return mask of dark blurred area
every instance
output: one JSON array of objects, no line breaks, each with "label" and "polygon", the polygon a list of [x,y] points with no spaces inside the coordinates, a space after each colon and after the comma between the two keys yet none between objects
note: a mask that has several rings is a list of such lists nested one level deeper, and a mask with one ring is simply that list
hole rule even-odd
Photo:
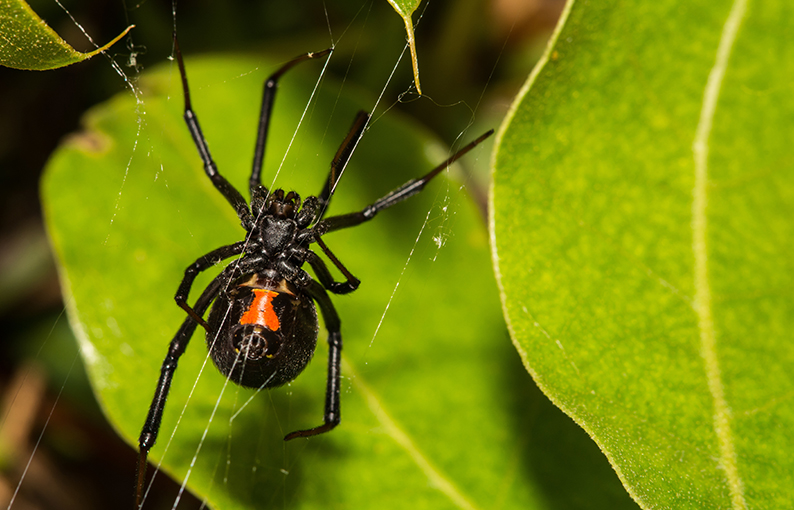
[{"label": "dark blurred area", "polygon": [[[2,414],[0,425],[0,506],[7,507],[13,497],[13,510],[131,508],[136,451],[118,438],[103,417],[86,378],[76,342],[68,326],[60,291],[42,220],[38,186],[47,159],[64,136],[79,129],[82,113],[118,93],[131,93],[124,79],[110,66],[113,59],[133,82],[145,69],[167,61],[171,53],[172,7],[171,1],[77,0],[62,4],[97,44],[105,44],[132,23],[137,26],[107,53],[65,68],[46,72],[0,69],[0,346],[0,383]],[[474,119],[476,131],[497,126],[539,56],[563,6],[564,0],[425,0],[415,15],[422,88],[428,98],[407,94],[397,101],[412,76],[408,57],[402,61],[394,87],[386,90],[385,99],[426,125],[448,144]],[[199,0],[179,4],[177,14],[180,42],[185,54],[232,52],[267,53],[286,59],[305,51],[320,50],[343,38],[329,72],[375,94],[379,93],[405,42],[403,23],[385,0],[353,0],[337,1]],[[35,0],[30,6],[78,51],[94,49],[73,20],[55,0]],[[170,508],[179,486],[159,475],[146,508]],[[474,180],[477,196],[485,196],[488,168],[482,167]],[[200,501],[182,499],[181,508],[200,508]]]}]

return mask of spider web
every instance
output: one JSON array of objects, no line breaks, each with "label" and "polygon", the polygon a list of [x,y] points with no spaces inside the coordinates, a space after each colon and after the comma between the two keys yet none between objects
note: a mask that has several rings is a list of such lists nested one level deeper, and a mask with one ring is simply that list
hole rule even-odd
[{"label": "spider web", "polygon": [[[406,246],[402,255],[403,263],[397,279],[391,282],[391,291],[382,297],[387,299],[381,305],[380,320],[371,331],[368,349],[374,348],[382,327],[388,327],[389,310],[392,302],[403,289],[403,284],[410,276],[412,259],[419,254],[435,261],[450,236],[454,236],[455,204],[462,185],[453,187],[448,180],[425,194],[435,193],[432,201],[435,205],[422,212],[423,219],[413,234],[414,242]],[[131,163],[135,157],[143,157],[148,141],[140,135],[146,122],[147,106],[138,84],[138,77],[141,70],[140,47],[133,43],[134,31],[128,37],[127,42],[129,53],[122,56],[105,55],[111,68],[135,99],[137,126],[137,133],[130,151],[130,158],[125,170],[125,177],[117,193],[116,212],[125,194],[126,177],[131,170]],[[255,392],[251,394],[242,391],[237,386],[224,384],[206,421],[206,426],[201,440],[195,447],[190,468],[173,503],[173,508],[180,504],[182,494],[190,479],[194,463],[202,452],[205,437],[214,420],[228,420],[227,441],[229,445],[238,439],[233,423],[244,410],[258,400],[264,400],[274,411],[278,408],[273,403],[273,392]],[[395,100],[387,105],[386,91],[395,78],[395,72],[404,61],[407,46],[397,55],[392,56],[393,65],[390,73],[383,77],[383,87],[371,106],[374,125],[396,105]],[[180,418],[175,427],[170,430],[161,430],[158,445],[161,459],[167,457],[172,442],[179,433],[179,424],[190,405],[192,396],[181,402],[171,400],[169,406],[181,407]],[[229,480],[230,466],[237,461],[234,457],[230,445],[225,450],[211,453],[217,457],[216,471],[224,476],[214,478],[222,487],[211,487],[209,491],[226,490]],[[328,39],[331,46],[340,46],[351,41],[355,35],[351,29],[356,23],[365,23],[365,7],[340,33],[335,33],[329,20],[328,25]],[[278,470],[287,478],[296,463],[296,456],[305,461],[307,457],[317,453],[308,449],[288,452],[285,447],[283,454],[284,462]],[[216,412],[225,392],[232,392],[235,412],[228,417],[217,415]],[[285,153],[269,185],[270,190],[277,186],[284,166],[288,160]],[[294,140],[306,115],[311,116],[313,94],[306,102],[304,112],[292,138]],[[115,233],[116,211],[110,218],[100,218],[108,223],[106,243]],[[287,432],[293,425],[281,424],[292,420],[275,412],[274,419],[279,422],[276,428]],[[264,462],[273,457],[257,455],[255,462],[249,468],[255,474]],[[195,377],[192,388],[196,388],[209,358],[205,355],[202,368]],[[164,168],[155,178],[164,180],[163,186],[168,186],[168,169]],[[159,461],[153,470],[150,466],[149,476],[152,481],[157,477],[160,466]],[[343,380],[343,397],[351,391],[352,385],[348,380]],[[195,334],[190,350],[199,350],[201,346]],[[421,243],[423,236],[431,239],[429,252]],[[288,387],[279,391],[286,392],[287,402],[292,396],[292,389]],[[90,39],[87,31],[73,18],[75,25]],[[324,371],[324,363],[316,361],[313,368]],[[305,147],[300,146],[292,147],[291,141],[288,151],[302,151]],[[325,66],[317,79],[317,86],[321,83],[325,75]],[[431,159],[442,160],[444,153],[436,152]],[[26,480],[24,473],[16,488],[15,494]],[[178,18],[178,11],[174,3],[173,12],[174,24]],[[469,126],[464,126],[457,138],[463,138]],[[352,67],[355,58],[355,49],[348,58]],[[196,296],[196,289],[201,289],[201,281],[197,281],[192,296]],[[411,85],[407,85],[401,99],[410,92]],[[61,387],[66,387],[70,375],[66,375]],[[201,88],[201,83],[191,83],[192,88]],[[38,448],[38,441],[30,457],[34,457]],[[13,497],[7,508],[13,508],[15,502]],[[273,495],[274,501],[286,494]],[[46,431],[46,426],[39,437],[40,442]],[[361,43],[357,41],[351,45],[355,48]],[[322,325],[319,342],[323,341]],[[318,358],[322,358],[323,352],[318,352]],[[147,495],[152,482],[147,485]],[[178,372],[176,377],[185,375]],[[351,320],[343,316],[343,321]],[[362,362],[366,366],[366,356]],[[324,391],[323,386],[316,391]],[[266,466],[269,471],[274,466]],[[282,501],[285,508],[288,502]],[[122,58],[127,61],[120,64]],[[140,410],[141,417],[145,410]],[[52,408],[58,404],[57,399]],[[349,340],[351,335],[345,335]]]}]

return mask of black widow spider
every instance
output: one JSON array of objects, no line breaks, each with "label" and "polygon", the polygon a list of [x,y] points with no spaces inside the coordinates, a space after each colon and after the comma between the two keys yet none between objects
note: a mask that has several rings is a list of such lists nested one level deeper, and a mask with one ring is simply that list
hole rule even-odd
[{"label": "black widow spider", "polygon": [[[359,113],[332,161],[329,174],[319,195],[302,200],[296,192],[277,189],[271,193],[260,181],[267,135],[278,79],[297,63],[330,55],[332,49],[300,56],[286,63],[265,81],[249,189],[251,197],[250,208],[241,194],[218,172],[192,107],[185,68],[175,34],[174,44],[184,95],[184,118],[204,165],[207,176],[235,210],[246,233],[245,240],[216,249],[199,258],[187,268],[175,296],[176,302],[188,315],[171,342],[139,440],[136,492],[136,509],[142,505],[147,457],[156,440],[171,382],[179,360],[198,324],[206,330],[206,341],[210,356],[220,372],[237,384],[257,389],[277,387],[295,379],[313,356],[319,327],[314,302],[319,306],[328,335],[329,353],[323,425],[287,434],[285,440],[322,434],[340,423],[340,368],[342,341],[339,317],[327,293],[346,294],[356,290],[360,281],[348,271],[323,242],[322,236],[330,232],[358,225],[372,219],[378,212],[420,192],[430,180],[493,133],[489,131],[473,141],[421,178],[411,180],[358,212],[323,218],[340,176],[366,128],[370,117],[363,111]],[[186,302],[193,283],[199,273],[233,256],[240,256],[209,283],[192,307]],[[309,248],[315,242],[346,280],[335,281],[324,261]],[[312,267],[317,281],[301,268],[306,262]],[[208,321],[202,318],[212,303]]]}]

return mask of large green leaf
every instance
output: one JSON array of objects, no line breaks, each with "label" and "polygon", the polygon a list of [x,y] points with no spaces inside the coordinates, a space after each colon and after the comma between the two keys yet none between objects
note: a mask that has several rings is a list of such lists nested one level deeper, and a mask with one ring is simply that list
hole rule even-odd
[{"label": "large green leaf", "polygon": [[[219,396],[223,395],[189,479],[189,487],[219,509],[290,507],[380,508],[388,497],[389,508],[477,508],[498,503],[508,508],[632,506],[605,460],[582,432],[537,392],[512,351],[498,305],[482,219],[461,190],[461,182],[441,178],[420,195],[357,228],[328,235],[325,242],[363,283],[357,293],[333,299],[342,317],[345,342],[341,426],[325,436],[283,443],[286,432],[319,424],[322,415],[326,349],[322,332],[315,362],[291,386],[259,394],[228,384],[206,359],[204,341],[198,333],[180,361],[158,441],[149,458],[181,480],[186,474]],[[51,161],[42,187],[46,218],[59,263],[71,321],[102,408],[122,436],[135,445],[168,344],[185,315],[172,299],[185,267],[204,252],[241,239],[242,231],[232,210],[203,174],[200,160],[181,117],[181,90],[175,65],[142,77],[140,104],[130,95],[120,96],[88,113],[85,131],[67,140]],[[263,77],[276,68],[259,60],[226,57],[187,62],[194,104],[219,169],[241,188],[247,183]],[[444,159],[447,154],[420,129],[390,113],[375,120],[343,177],[330,213],[353,211]],[[326,84],[320,91],[277,179],[277,185],[307,193],[319,191],[333,154],[359,107],[371,107],[350,85],[338,97],[335,86]],[[299,79],[313,66],[306,63],[283,79],[266,160],[265,182],[269,185],[312,88]],[[192,300],[211,276],[198,279]],[[476,149],[467,159],[487,156]]]},{"label": "large green leaf", "polygon": [[788,508],[794,500],[794,306],[794,158],[792,148],[794,62],[791,39],[794,28],[794,7],[787,1],[752,2],[739,0],[679,2],[569,2],[566,23],[501,130],[492,191],[493,246],[504,306],[515,344],[542,391],[584,428],[602,448],[634,499],[646,508]]}]

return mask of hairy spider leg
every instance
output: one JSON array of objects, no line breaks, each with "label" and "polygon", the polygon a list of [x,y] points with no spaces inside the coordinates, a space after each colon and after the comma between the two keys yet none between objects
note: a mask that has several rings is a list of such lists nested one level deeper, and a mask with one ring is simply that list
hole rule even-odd
[{"label": "hairy spider leg", "polygon": [[333,47],[319,52],[310,52],[295,58],[285,64],[270,76],[263,85],[263,93],[257,133],[252,171],[249,181],[250,197],[253,198],[257,187],[262,186],[261,173],[263,165],[267,138],[279,79],[286,72],[299,63],[307,60],[320,58],[332,53]]},{"label": "hairy spider leg", "polygon": [[344,294],[354,291],[360,283],[328,249],[319,237],[315,241],[320,245],[324,252],[348,280],[344,282],[335,282],[323,260],[310,249],[306,260],[313,269],[320,283],[307,277],[303,282],[305,291],[317,304],[320,310],[329,335],[328,340],[329,345],[325,403],[324,407],[323,424],[314,428],[295,431],[283,437],[285,441],[301,437],[308,437],[328,432],[339,424],[341,419],[340,389],[341,385],[341,354],[342,346],[341,321],[335,308],[327,293],[326,289],[336,294]]},{"label": "hairy spider leg", "polygon": [[208,145],[200,127],[198,119],[192,108],[186,71],[177,38],[175,27],[173,38],[175,51],[180,72],[184,99],[184,112],[183,116],[203,163],[205,172],[213,184],[232,206],[247,231],[254,221],[246,201],[240,193],[231,185],[227,179],[220,174],[210,153]]},{"label": "hairy spider leg", "polygon": [[246,241],[241,241],[230,245],[224,246],[208,253],[198,259],[192,264],[185,269],[184,277],[179,286],[175,298],[176,303],[189,314],[188,315],[205,329],[208,329],[208,323],[202,318],[203,312],[198,312],[191,308],[187,302],[188,297],[194,281],[198,274],[221,262],[222,261],[235,255],[240,255],[245,249]]},{"label": "hairy spider leg", "polygon": [[[312,221],[319,222],[325,213],[344,169],[349,161],[367,126],[370,115],[364,111],[359,111],[348,133],[333,158],[327,178],[320,194],[316,197],[310,197],[306,201],[316,198],[316,202],[309,202],[320,211]],[[316,242],[338,270],[345,276],[346,282],[335,282],[323,260],[318,257],[314,252],[309,251],[309,256],[306,260],[311,266],[324,287],[335,294],[346,294],[352,292],[358,288],[360,280],[353,275],[330,250],[319,235],[307,240],[310,242]]]},{"label": "hairy spider leg", "polygon": [[351,213],[335,216],[320,221],[313,227],[317,240],[326,233],[358,225],[374,218],[377,213],[413,196],[420,192],[438,174],[493,134],[495,130],[491,129],[461,149],[421,178],[413,179],[407,182],[358,212]]},{"label": "hairy spider leg", "polygon": [[320,213],[316,221],[321,220],[326,212],[332,196],[338,183],[344,169],[349,161],[365,130],[370,119],[370,115],[364,111],[359,111],[356,116],[352,126],[345,139],[344,139],[332,161],[328,175],[320,194],[316,197],[319,199]]},{"label": "hairy spider leg", "polygon": [[[140,508],[142,504],[148,453],[155,443],[157,438],[165,405],[170,389],[172,379],[180,357],[184,352],[198,324],[192,317],[187,317],[170,343],[167,355],[161,367],[161,372],[150,408],[139,438],[139,453],[136,478],[135,509]],[[234,267],[230,265],[208,285],[196,302],[193,308],[197,314],[203,315],[220,291],[222,285],[228,278]]]},{"label": "hairy spider leg", "polygon": [[327,432],[337,426],[341,419],[340,393],[341,377],[341,353],[342,347],[341,324],[338,314],[323,285],[314,280],[307,279],[303,288],[307,293],[319,306],[324,322],[329,334],[328,341],[329,346],[327,376],[327,383],[324,410],[324,424],[310,429],[295,431],[285,436],[284,440],[286,441],[300,437],[307,437]]},{"label": "hairy spider leg", "polygon": [[344,282],[338,282],[334,281],[324,262],[314,252],[310,252],[309,256],[306,260],[312,267],[317,277],[326,289],[336,294],[346,294],[352,292],[358,288],[360,281],[354,276],[349,271],[341,262],[330,250],[322,239],[318,237],[315,241],[320,247],[328,258],[340,271],[347,280]]}]

